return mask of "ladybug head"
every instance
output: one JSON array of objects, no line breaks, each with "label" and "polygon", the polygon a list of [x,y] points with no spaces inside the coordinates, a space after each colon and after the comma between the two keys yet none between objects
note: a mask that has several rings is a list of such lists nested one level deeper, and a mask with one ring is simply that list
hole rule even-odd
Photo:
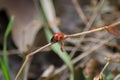
[{"label": "ladybug head", "polygon": [[53,42],[54,42],[54,38],[52,37],[50,41]]}]

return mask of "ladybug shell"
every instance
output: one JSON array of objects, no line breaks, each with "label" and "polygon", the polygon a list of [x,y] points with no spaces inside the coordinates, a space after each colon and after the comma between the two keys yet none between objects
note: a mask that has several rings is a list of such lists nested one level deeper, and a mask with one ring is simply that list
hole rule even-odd
[{"label": "ladybug shell", "polygon": [[59,32],[60,33],[57,33],[53,34],[53,36],[51,40],[51,42],[58,42],[62,40],[63,38],[64,40],[64,34],[63,34]]}]

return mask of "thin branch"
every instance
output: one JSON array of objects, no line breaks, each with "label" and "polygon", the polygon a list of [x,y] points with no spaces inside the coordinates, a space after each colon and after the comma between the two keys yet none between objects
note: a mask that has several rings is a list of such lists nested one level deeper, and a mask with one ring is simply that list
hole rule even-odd
[{"label": "thin branch", "polygon": [[100,73],[101,76],[109,64],[110,62],[108,60],[107,62],[103,68]]},{"label": "thin branch", "polygon": [[[27,63],[31,58],[33,55],[42,50],[46,48],[51,46],[51,45],[55,43],[50,43],[48,44],[47,44],[44,46],[30,53],[26,56],[25,60],[20,69],[16,77],[15,76],[15,80],[17,80],[23,69]],[[120,23],[120,22],[117,22],[108,26],[106,26],[99,28],[88,31],[74,34],[69,35],[65,35],[64,39],[77,36],[83,35],[95,32],[102,30],[104,30],[105,28],[105,30],[109,28],[109,27],[113,27],[119,25]],[[62,41],[62,40],[61,39],[61,41]]]},{"label": "thin branch", "polygon": [[23,69],[27,63],[31,58],[33,55],[42,50],[52,45],[54,43],[50,43],[48,44],[47,44],[44,46],[30,53],[26,56],[25,60],[20,69],[15,78],[15,80],[18,80],[18,78],[21,73]]},{"label": "thin branch", "polygon": [[103,30],[107,28],[107,26],[103,27],[95,29],[88,31],[83,32],[70,35],[66,35],[69,37],[75,37],[79,35],[81,35],[85,34],[83,35],[87,34],[99,31]]},{"label": "thin branch", "polygon": [[[97,80],[99,80],[103,79],[103,73],[110,63],[110,59],[109,61],[108,59],[105,65],[98,76],[97,77],[96,76]],[[94,80],[96,80],[95,77]]]},{"label": "thin branch", "polygon": [[111,27],[114,27],[120,24],[120,20],[119,22],[114,23],[110,25],[99,28],[87,31],[79,33],[68,35],[65,36],[68,37],[74,37],[83,35],[91,33],[96,32],[103,30],[106,30]]},{"label": "thin branch", "polygon": [[108,60],[107,62],[100,73],[99,75],[98,73],[97,77],[96,75],[93,80],[103,80],[103,73],[110,63]]},{"label": "thin branch", "polygon": [[27,79],[28,77],[29,69],[31,64],[31,60],[32,61],[31,59],[26,65],[24,69],[24,76],[23,80],[29,80]]}]

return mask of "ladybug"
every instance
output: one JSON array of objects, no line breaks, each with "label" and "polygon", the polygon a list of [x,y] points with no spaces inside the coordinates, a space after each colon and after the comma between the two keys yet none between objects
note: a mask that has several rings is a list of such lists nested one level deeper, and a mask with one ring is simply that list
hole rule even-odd
[{"label": "ladybug", "polygon": [[51,42],[58,42],[64,39],[64,34],[63,34],[59,32],[54,34],[53,35],[53,36],[51,40]]}]

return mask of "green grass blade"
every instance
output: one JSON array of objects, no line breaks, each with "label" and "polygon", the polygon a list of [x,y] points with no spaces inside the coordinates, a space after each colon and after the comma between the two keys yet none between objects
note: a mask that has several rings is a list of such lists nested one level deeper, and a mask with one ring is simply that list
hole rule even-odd
[{"label": "green grass blade", "polygon": [[[71,73],[70,79],[73,80],[74,80],[74,75],[73,66],[70,58],[68,54],[66,54],[68,53],[64,51],[63,53],[60,49],[61,47],[61,45],[57,43],[51,46],[51,47],[54,52],[63,60],[68,67],[70,69]],[[46,17],[45,12],[43,8],[43,6],[41,6],[40,0],[38,0],[38,4],[40,9],[40,14],[42,23],[48,23],[48,21]],[[50,42],[51,36],[52,38],[52,33],[50,31],[47,27],[44,27],[45,32],[46,36],[48,42]]]},{"label": "green grass blade", "polygon": [[70,75],[70,80],[74,80],[74,74],[73,71]]},{"label": "green grass blade", "polygon": [[7,51],[7,38],[13,26],[14,18],[14,17],[13,15],[10,19],[10,23],[9,21],[7,28],[5,32],[4,38],[3,51],[3,59],[6,66],[8,66],[8,62]]},{"label": "green grass blade", "polygon": [[9,74],[9,80],[10,78],[10,72],[8,62],[7,49],[7,41],[8,35],[9,35],[11,30],[13,26],[14,18],[14,17],[13,15],[10,19],[10,23],[9,21],[7,28],[5,32],[4,38],[3,51],[3,60],[5,67],[7,71],[8,76]]},{"label": "green grass blade", "polygon": [[[73,67],[71,60],[69,56],[66,51],[62,52],[60,48],[61,48],[61,45],[58,43],[56,43],[51,46],[51,47],[54,52],[62,59],[69,68],[72,73],[72,74],[70,79],[73,80],[74,80]],[[48,42],[50,42],[50,40],[52,37],[52,33],[50,31],[47,27],[44,28],[46,36]]]},{"label": "green grass blade", "polygon": [[2,70],[3,74],[5,78],[5,80],[10,80],[9,77],[9,76],[6,69],[4,64],[2,60],[1,59],[0,57],[0,67]]},{"label": "green grass blade", "polygon": [[7,29],[6,29],[4,37],[6,37],[7,38],[10,33],[11,30],[13,26],[14,20],[15,17],[13,16],[11,16],[10,21],[8,24]]}]

